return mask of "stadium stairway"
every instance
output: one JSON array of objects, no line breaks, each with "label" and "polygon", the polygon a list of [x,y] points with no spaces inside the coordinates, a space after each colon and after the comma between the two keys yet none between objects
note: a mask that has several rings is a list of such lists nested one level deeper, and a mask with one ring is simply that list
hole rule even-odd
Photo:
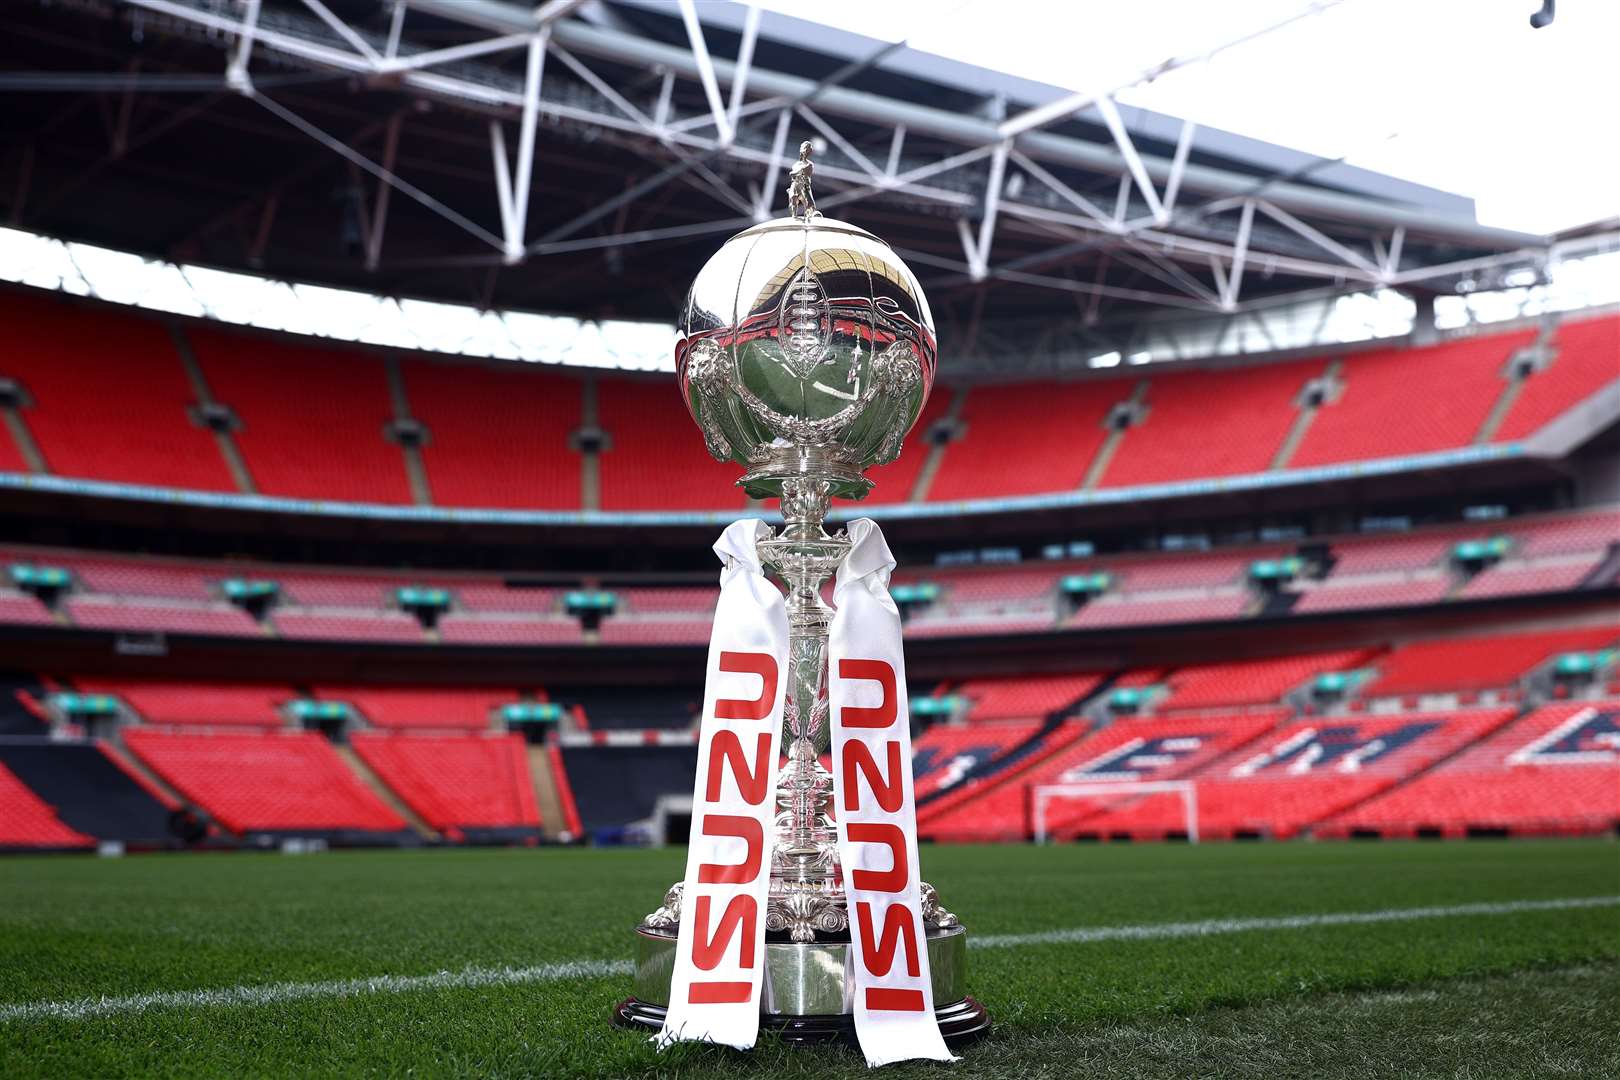
[{"label": "stadium stairway", "polygon": [[406,822],[412,830],[425,839],[437,840],[441,835],[412,807],[383,782],[376,772],[349,744],[334,744],[333,748],[344,763],[367,788]]},{"label": "stadium stairway", "polygon": [[540,817],[543,835],[552,840],[560,840],[570,831],[562,793],[563,780],[554,771],[560,767],[560,759],[551,752],[552,748],[542,744],[531,743],[525,749],[528,771]]}]

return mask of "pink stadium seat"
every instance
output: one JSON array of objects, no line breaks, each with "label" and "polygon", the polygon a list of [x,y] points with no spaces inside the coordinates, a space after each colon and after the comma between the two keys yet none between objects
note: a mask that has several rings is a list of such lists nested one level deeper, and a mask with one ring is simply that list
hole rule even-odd
[{"label": "pink stadium seat", "polygon": [[678,587],[662,588],[638,587],[613,589],[623,603],[623,608],[635,613],[671,613],[700,614],[706,619],[712,616],[719,595],[718,588],[704,587]]},{"label": "pink stadium seat", "polygon": [[1299,414],[1295,400],[1307,382],[1323,373],[1326,362],[1319,358],[1305,361],[1157,376],[1149,380],[1146,421],[1127,433],[1102,477],[1102,488],[1164,483],[1197,477],[1214,477],[1266,472]]},{"label": "pink stadium seat", "polygon": [[1435,603],[1445,598],[1452,588],[1452,580],[1446,573],[1426,572],[1410,576],[1369,576],[1341,580],[1335,575],[1323,584],[1299,590],[1299,599],[1291,610],[1298,614],[1319,612]]},{"label": "pink stadium seat", "polygon": [[1246,614],[1254,598],[1245,590],[1228,589],[1206,594],[1182,596],[1172,593],[1148,594],[1141,597],[1122,597],[1106,596],[1086,604],[1065,625],[1071,628],[1140,625],[1239,618]]},{"label": "pink stadium seat", "polygon": [[1331,542],[1331,552],[1335,559],[1331,574],[1334,579],[1390,571],[1440,567],[1444,563],[1457,541],[1464,539],[1488,539],[1492,532],[1488,528],[1428,530],[1413,534],[1376,535],[1338,539]]},{"label": "pink stadium seat", "polygon": [[99,596],[72,596],[64,603],[73,624],[87,629],[142,632],[163,632],[208,635],[259,636],[262,632],[259,624],[241,609],[223,603],[186,605],[176,602],[127,601]]},{"label": "pink stadium seat", "polygon": [[1409,836],[1420,830],[1458,836],[1469,830],[1507,831],[1516,834],[1566,834],[1607,832],[1620,824],[1620,700],[1546,705],[1428,773],[1337,817],[1322,831],[1331,835],[1369,832],[1389,836]]},{"label": "pink stadium seat", "polygon": [[382,361],[359,349],[341,349],[266,335],[223,331],[199,325],[189,335],[215,398],[234,409],[244,427],[234,435],[259,492],[266,495],[369,503],[410,504],[412,499],[401,450],[384,439],[384,428],[395,418]]},{"label": "pink stadium seat", "polygon": [[19,380],[35,402],[22,413],[51,472],[62,476],[223,492],[237,490],[211,432],[192,423],[186,411],[196,400],[175,345],[161,323],[117,308],[65,302],[53,295],[0,291],[0,324],[6,327],[6,340],[0,347],[0,374]]},{"label": "pink stadium seat", "polygon": [[1377,662],[1379,677],[1361,691],[1364,697],[1393,696],[1449,691],[1474,690],[1509,686],[1533,668],[1562,652],[1603,648],[1620,639],[1620,628],[1601,627],[1529,632],[1420,642],[1402,646]]},{"label": "pink stadium seat", "polygon": [[553,613],[559,611],[559,590],[552,588],[509,588],[501,584],[464,581],[455,585],[455,599],[460,608],[470,611],[542,613]]},{"label": "pink stadium seat", "polygon": [[1343,650],[1269,659],[1233,662],[1181,668],[1167,678],[1168,698],[1158,704],[1159,711],[1199,709],[1277,703],[1289,692],[1321,673],[1348,671],[1362,667],[1372,655],[1370,650]]},{"label": "pink stadium seat", "polygon": [[1116,379],[1066,383],[1042,383],[976,387],[968,392],[961,417],[966,429],[961,439],[947,447],[927,498],[933,502],[1000,497],[1077,489],[1107,433],[1104,422],[1111,407],[1128,397],[1133,386],[1129,381]]},{"label": "pink stadium seat", "polygon": [[908,621],[903,632],[907,638],[941,637],[948,636],[1002,635],[1043,632],[1053,629],[1055,620],[1051,612],[1042,614],[1010,615],[976,617],[971,615],[931,615]]},{"label": "pink stadium seat", "polygon": [[507,363],[495,366],[416,361],[402,365],[413,416],[426,426],[430,439],[421,451],[433,498],[436,505],[521,509],[577,509],[581,503],[581,455],[568,444],[569,435],[580,427],[581,384],[578,378]]},{"label": "pink stadium seat", "polygon": [[405,823],[350,770],[321,735],[311,732],[285,732],[262,734],[209,734],[170,733],[132,728],[124,732],[125,744],[163,779],[231,831],[360,830],[395,831],[405,828]]},{"label": "pink stadium seat", "polygon": [[653,644],[660,645],[706,644],[711,637],[712,621],[709,617],[683,619],[666,617],[640,618],[614,616],[604,620],[600,628],[600,642],[605,645]]},{"label": "pink stadium seat", "polygon": [[16,625],[28,625],[45,626],[50,625],[55,621],[50,611],[34,596],[8,590],[0,590],[0,623]]},{"label": "pink stadium seat", "polygon": [[[1196,773],[1199,835],[1209,838],[1255,835],[1285,839],[1416,774],[1496,729],[1512,715],[1511,710],[1497,709],[1456,713],[1316,719],[1298,722],[1255,739],[1239,751]],[[1106,811],[1083,822],[1083,830],[1104,836],[1125,835],[1142,839],[1159,838],[1184,830],[1185,814],[1179,795],[1150,794],[1122,802],[1111,801]]]},{"label": "pink stadium seat", "polygon": [[1459,598],[1474,599],[1496,596],[1529,593],[1562,591],[1575,588],[1596,568],[1602,557],[1601,553],[1584,556],[1565,556],[1531,562],[1506,562],[1495,565],[1472,578],[1458,594]]},{"label": "pink stadium seat", "polygon": [[295,572],[272,575],[280,583],[286,603],[306,606],[384,609],[393,598],[393,591],[401,585],[412,583],[402,578],[368,574],[312,573]]},{"label": "pink stadium seat", "polygon": [[314,686],[315,696],[324,700],[345,701],[356,707],[373,726],[385,729],[443,729],[486,730],[491,727],[491,712],[500,706],[517,700],[516,691],[461,687],[414,687],[326,686]]},{"label": "pink stadium seat", "polygon": [[1553,340],[1557,352],[1552,364],[1529,377],[1495,436],[1495,441],[1507,441],[1528,437],[1549,422],[1620,378],[1620,315],[1565,322],[1555,332]]},{"label": "pink stadium seat", "polygon": [[297,696],[289,686],[270,684],[179,682],[148,680],[80,678],[75,683],[85,693],[114,695],[120,698],[144,720],[153,724],[286,726],[277,706]]},{"label": "pink stadium seat", "polygon": [[[1512,352],[1535,341],[1533,329],[1461,339],[1421,348],[1373,351],[1348,358],[1342,368],[1343,392],[1337,401],[1322,406],[1288,465],[1291,469],[1463,448],[1471,443],[1507,383],[1502,376]],[[1421,410],[1410,407],[1415,400],[1425,403]]]},{"label": "pink stadium seat", "polygon": [[415,617],[398,611],[361,612],[338,609],[320,609],[306,610],[277,608],[273,616],[273,622],[282,637],[305,639],[413,643],[425,642],[422,627]]},{"label": "pink stadium seat", "polygon": [[1579,552],[1601,552],[1620,540],[1620,512],[1611,507],[1585,513],[1513,523],[1510,531],[1516,542],[1515,554],[1525,558]]},{"label": "pink stadium seat", "polygon": [[870,468],[866,475],[876,483],[863,502],[867,504],[903,503],[908,501],[922,467],[933,449],[926,436],[932,425],[947,414],[955,390],[936,384],[909,434],[904,441],[899,457],[890,464]]},{"label": "pink stadium seat", "polygon": [[442,832],[472,827],[493,828],[539,827],[541,823],[521,735],[420,737],[361,733],[352,738],[353,749],[381,780],[432,827]]},{"label": "pink stadium seat", "polygon": [[968,699],[971,704],[968,719],[973,723],[997,720],[1037,720],[1073,705],[1094,691],[1104,678],[1096,673],[1051,676],[1033,675],[975,679],[957,685],[951,692]]},{"label": "pink stadium seat", "polygon": [[442,641],[452,644],[491,645],[562,645],[583,643],[579,621],[568,617],[530,617],[466,616],[450,614],[439,619],[438,629]]},{"label": "pink stadium seat", "polygon": [[0,848],[71,848],[93,846],[95,840],[74,830],[61,821],[52,807],[41,799],[4,766],[0,764]]},{"label": "pink stadium seat", "polygon": [[161,597],[205,601],[215,599],[209,584],[232,574],[229,565],[222,563],[209,567],[139,559],[121,559],[76,556],[65,559],[48,561],[71,568],[83,588],[91,592],[128,596]]},{"label": "pink stadium seat", "polygon": [[[1018,841],[1033,835],[1032,792],[1037,786],[1061,783],[1109,783],[1119,781],[1157,781],[1181,777],[1275,726],[1285,713],[1275,710],[1270,713],[1178,719],[1121,720],[1074,743],[1034,768],[987,790],[944,815],[930,820],[924,835],[937,840],[972,842]],[[1090,799],[1063,800],[1048,804],[1046,824],[1050,835],[1072,835],[1077,824],[1103,811],[1104,802]]]},{"label": "pink stadium seat", "polygon": [[610,511],[639,509],[712,510],[743,507],[746,498],[734,484],[744,471],[732,462],[716,462],[705,449],[701,433],[682,404],[673,382],[666,377],[653,382],[603,378],[599,382],[599,423],[610,439],[610,448],[600,456],[601,509]]}]

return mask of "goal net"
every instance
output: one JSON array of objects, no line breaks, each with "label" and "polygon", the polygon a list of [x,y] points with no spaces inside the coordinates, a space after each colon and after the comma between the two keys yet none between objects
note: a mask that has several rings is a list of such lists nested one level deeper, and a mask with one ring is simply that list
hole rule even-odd
[{"label": "goal net", "polygon": [[1066,783],[1039,785],[1034,788],[1032,812],[1035,843],[1043,844],[1049,841],[1048,825],[1054,803],[1082,800],[1105,806],[1117,805],[1129,799],[1146,795],[1173,794],[1179,796],[1183,810],[1186,834],[1189,842],[1198,843],[1198,817],[1196,784],[1191,781],[1134,781],[1079,783]]}]

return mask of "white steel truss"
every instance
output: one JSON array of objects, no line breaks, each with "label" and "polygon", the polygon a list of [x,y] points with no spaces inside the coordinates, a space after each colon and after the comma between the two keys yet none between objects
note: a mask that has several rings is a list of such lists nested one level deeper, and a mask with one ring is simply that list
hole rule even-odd
[{"label": "white steel truss", "polygon": [[[1198,129],[1183,122],[1168,160],[1142,151],[1115,103],[1118,92],[1332,8],[1344,0],[1316,0],[1281,20],[1190,55],[1169,58],[1120,85],[1062,98],[994,121],[850,89],[839,84],[905,45],[895,42],[819,81],[763,68],[754,61],[762,14],[747,8],[735,60],[713,54],[696,0],[677,0],[686,48],[571,17],[585,0],[548,0],[533,7],[485,0],[395,0],[385,34],[355,27],[318,0],[302,0],[307,16],[262,10],[258,0],[118,0],[169,26],[202,31],[226,51],[223,83],[379,180],[368,214],[364,260],[374,270],[384,258],[389,191],[398,191],[468,233],[489,251],[446,254],[442,266],[496,266],[554,255],[724,233],[768,217],[778,207],[780,173],[795,158],[791,129],[798,120],[827,144],[816,173],[832,189],[819,202],[823,210],[878,197],[913,199],[953,214],[964,258],[902,252],[946,274],[929,287],[1005,282],[1178,309],[1231,315],[1325,294],[1432,285],[1497,267],[1544,267],[1557,253],[1547,241],[1299,182],[1298,174],[1257,179],[1196,162]],[[390,123],[380,163],[316,126],[254,84],[253,63],[267,53],[315,69],[351,73],[486,114],[500,236],[397,173],[398,122]],[[638,137],[665,159],[653,173],[574,219],[534,237],[528,225],[541,117]],[[579,232],[653,190],[678,180],[706,192],[726,209],[712,221],[581,236]],[[1083,252],[1102,253],[1165,289],[1110,286],[1100,265],[1091,281],[1069,275],[1065,263]],[[489,36],[448,47],[411,40],[409,10],[452,20]],[[642,103],[589,65],[589,57],[662,73],[657,101]],[[1487,254],[1425,266],[1413,255],[1417,238],[1452,242]],[[1085,111],[1094,112],[1110,137],[1104,144],[1041,130]],[[1105,209],[1059,172],[1118,177],[1117,205]],[[1291,292],[1245,296],[1245,282],[1277,273],[1311,282]],[[598,101],[555,90],[545,76],[548,57],[563,65]],[[997,233],[1049,245],[1034,254],[994,261]],[[700,90],[706,110],[678,117],[671,92],[683,81]],[[862,151],[849,126],[887,131],[887,155]],[[961,148],[930,159],[908,154],[920,134]],[[756,175],[741,193],[711,166],[722,160]],[[482,62],[519,49],[527,53],[521,77]],[[1620,246],[1620,229],[1591,240],[1592,251]],[[1032,181],[1014,195],[1008,181],[1013,170]],[[517,121],[516,147],[508,147],[507,123]]]}]

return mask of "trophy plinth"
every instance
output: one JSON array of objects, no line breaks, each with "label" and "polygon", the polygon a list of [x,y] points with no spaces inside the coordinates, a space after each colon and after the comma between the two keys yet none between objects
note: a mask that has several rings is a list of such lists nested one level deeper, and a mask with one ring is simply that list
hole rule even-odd
[{"label": "trophy plinth", "polygon": [[[744,467],[738,484],[756,498],[780,498],[784,526],[756,544],[761,561],[781,578],[787,595],[789,673],[783,713],[784,764],[778,774],[769,890],[761,1025],[795,1041],[849,1037],[854,1031],[849,921],[835,826],[827,812],[833,780],[818,759],[828,748],[828,630],[833,612],[820,594],[851,548],[849,537],[824,529],[832,497],[862,499],[873,486],[864,469],[895,460],[932,387],[937,357],[933,319],[916,278],[887,244],[864,230],[820,216],[810,191],[809,143],[804,143],[788,191],[791,216],[757,225],[729,239],[697,275],[682,311],[675,359],[682,394],[712,456]],[[965,1042],[989,1029],[984,1007],[966,995],[966,931],[925,882],[922,906],[937,1019],[948,1042]],[[615,1010],[616,1022],[657,1029],[664,1023],[681,917],[682,884],[676,884],[637,929],[636,993]]]}]

